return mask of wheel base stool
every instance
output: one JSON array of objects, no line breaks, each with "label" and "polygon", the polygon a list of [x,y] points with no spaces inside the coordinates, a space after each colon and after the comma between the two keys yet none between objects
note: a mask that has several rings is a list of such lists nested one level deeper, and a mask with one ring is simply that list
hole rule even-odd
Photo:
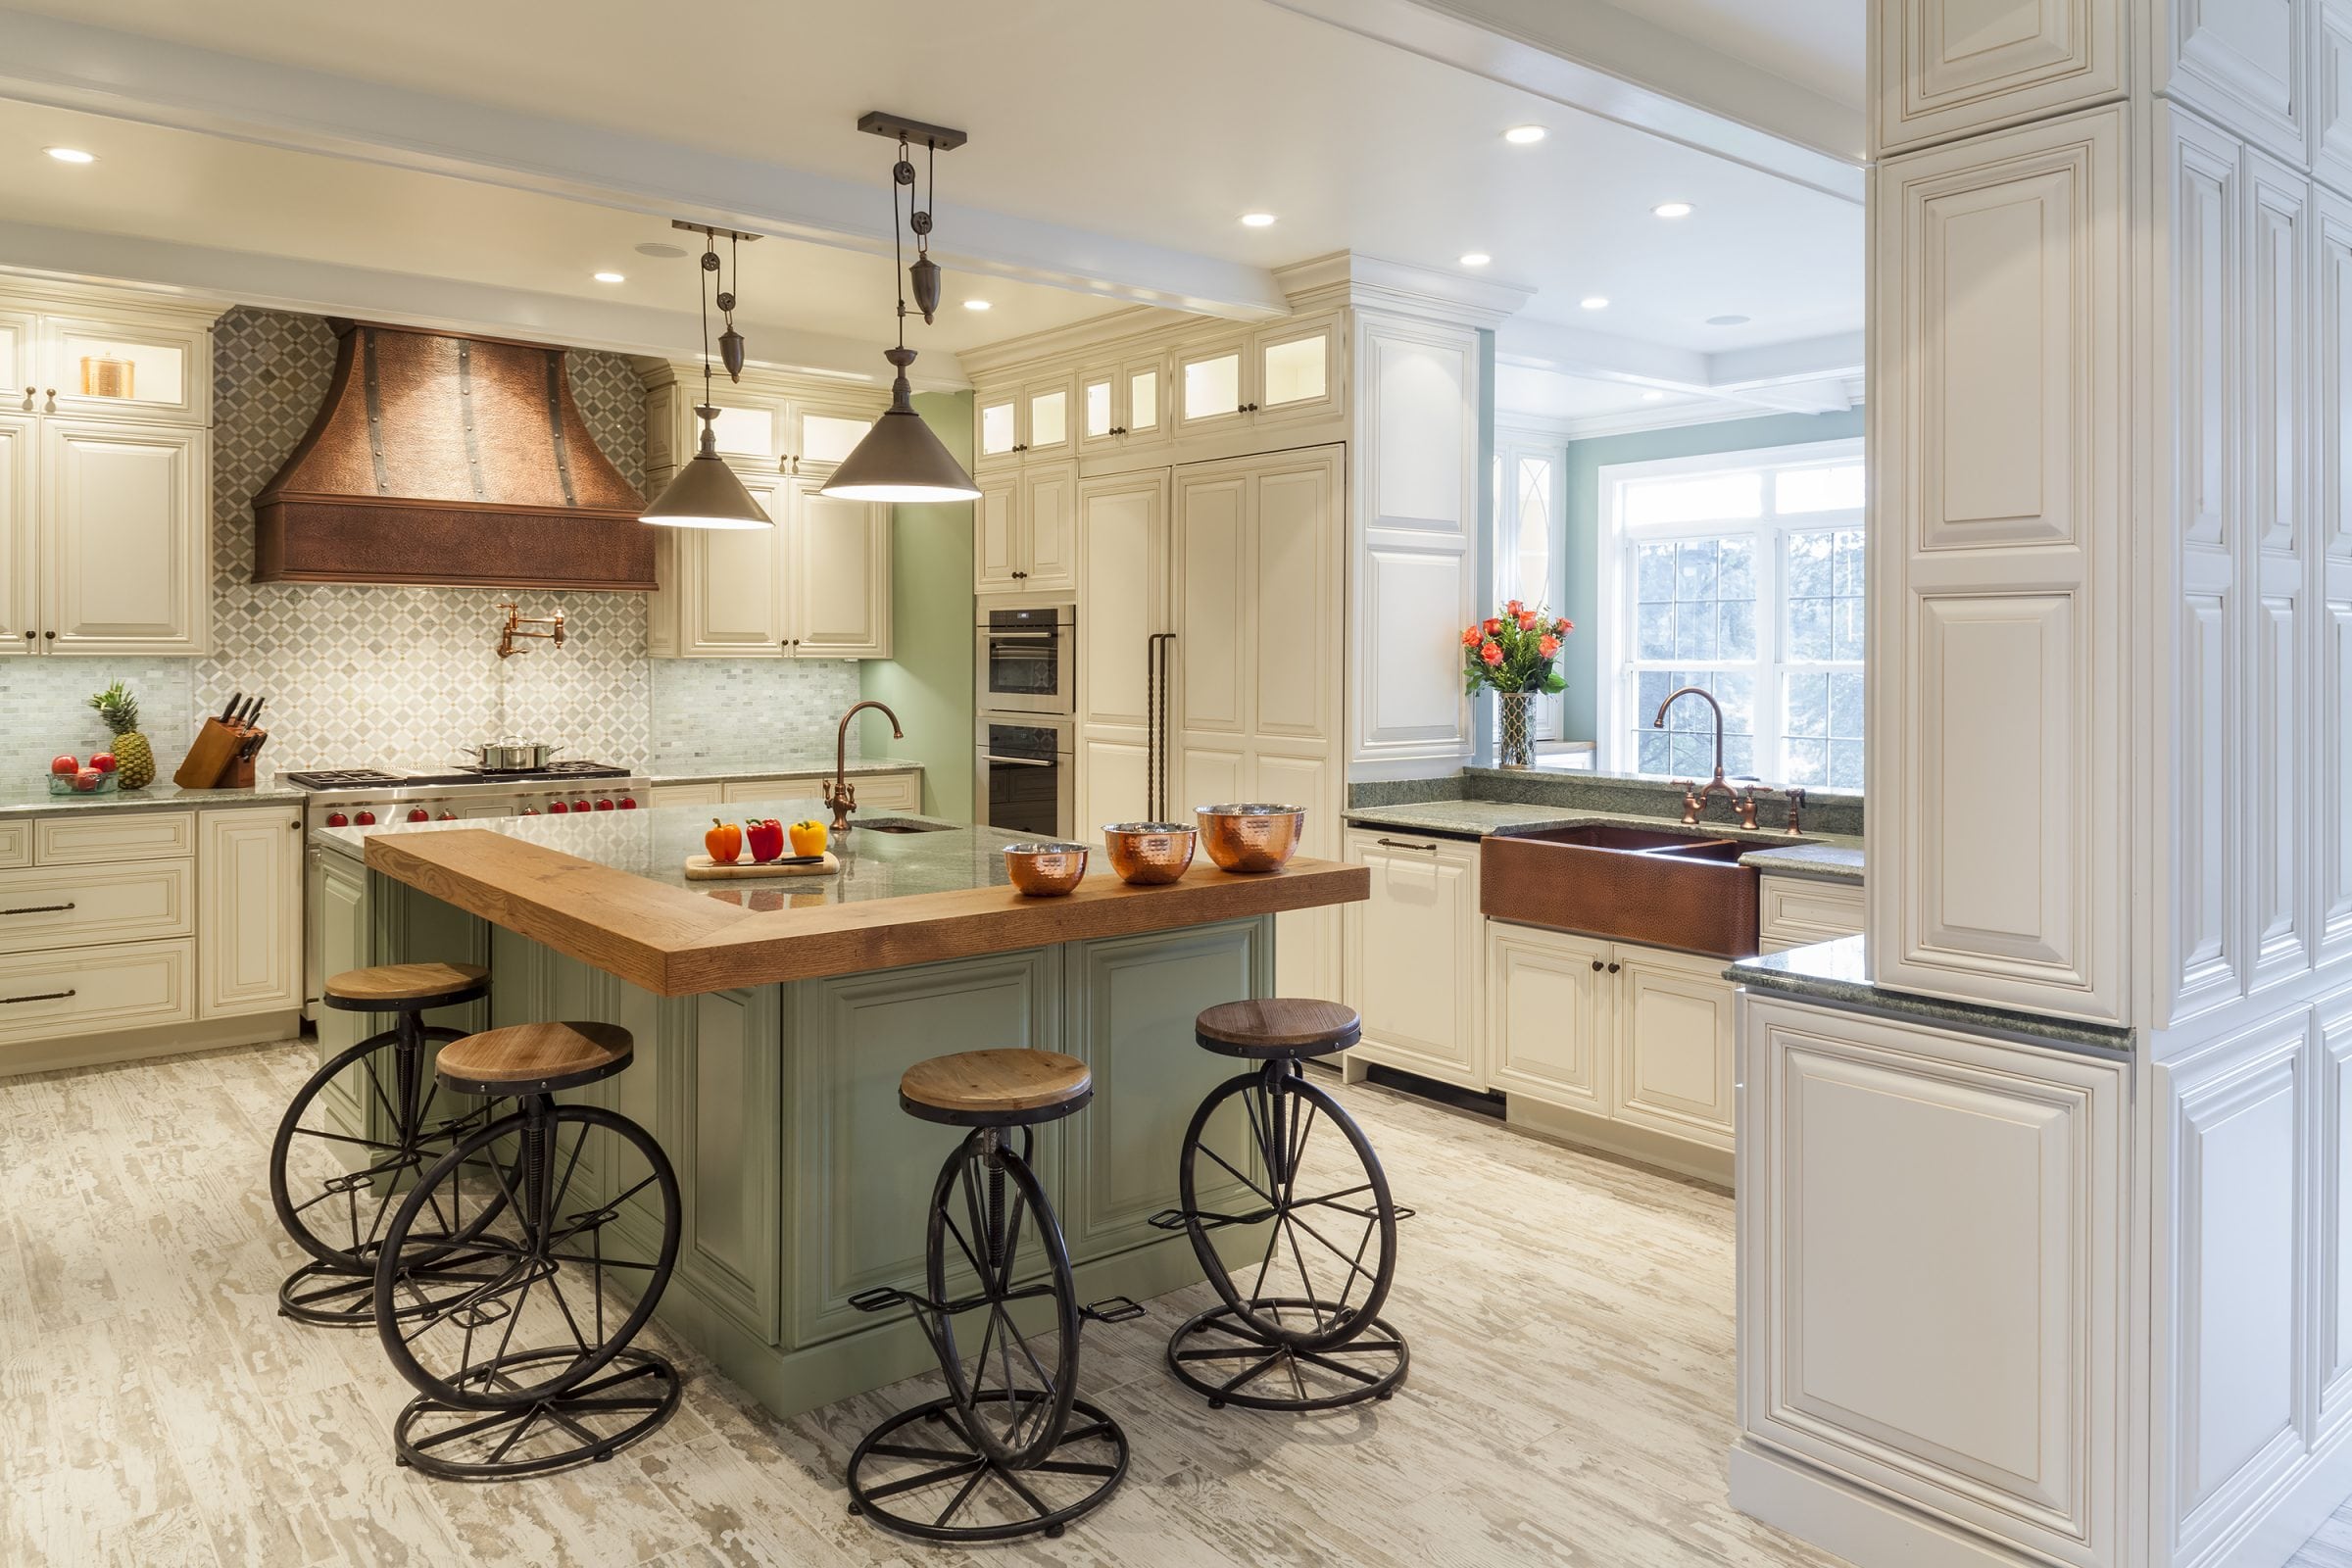
[{"label": "wheel base stool", "polygon": [[[1085,1399],[1071,1400],[1068,1422],[1045,1455],[1022,1470],[1004,1465],[975,1441],[954,1396],[941,1396],[897,1413],[867,1435],[853,1453],[848,1470],[849,1511],[905,1536],[936,1542],[995,1543],[1036,1534],[1058,1539],[1067,1524],[1102,1504],[1123,1481],[1131,1456],[1126,1436],[1115,1420]],[[991,1491],[1012,1502],[1011,1516],[989,1523],[950,1523],[991,1475],[1000,1485]],[[894,1500],[949,1487],[956,1483],[945,1508],[914,1513]],[[1043,1495],[1031,1472],[1054,1478],[1054,1498]],[[979,1403],[1003,1403],[1002,1394],[982,1393]],[[1061,1493],[1091,1479],[1094,1485],[1065,1498]]]},{"label": "wheel base stool", "polygon": [[[611,1459],[615,1452],[651,1434],[676,1411],[683,1389],[673,1365],[657,1356],[624,1349],[602,1372],[560,1394],[518,1407],[488,1410],[421,1396],[404,1408],[394,1427],[396,1463],[443,1479],[470,1481],[519,1478]],[[472,1368],[459,1386],[483,1387],[557,1359],[570,1359],[572,1350],[515,1352]],[[454,1444],[485,1455],[476,1461],[451,1457],[441,1451]]]},{"label": "wheel base stool", "polygon": [[1173,1333],[1167,1348],[1167,1363],[1174,1376],[1215,1409],[1231,1405],[1253,1409],[1312,1412],[1334,1409],[1370,1399],[1387,1400],[1403,1382],[1409,1366],[1409,1347],[1386,1319],[1368,1318],[1348,1340],[1322,1349],[1300,1349],[1253,1326],[1251,1319],[1288,1313],[1305,1328],[1318,1310],[1328,1314],[1330,1306],[1300,1298],[1256,1299],[1248,1315],[1223,1302],[1195,1314]]}]

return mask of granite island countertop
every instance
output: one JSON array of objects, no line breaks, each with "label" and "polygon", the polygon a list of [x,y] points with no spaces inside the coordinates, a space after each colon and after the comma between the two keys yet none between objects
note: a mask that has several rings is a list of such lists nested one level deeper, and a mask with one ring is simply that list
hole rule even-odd
[{"label": "granite island countertop", "polygon": [[[706,807],[672,807],[588,816],[496,818],[313,831],[312,841],[363,859],[368,868],[664,997],[844,974],[1096,938],[1181,928],[1359,900],[1369,895],[1369,869],[1300,858],[1279,873],[1251,876],[1225,873],[1201,858],[1175,884],[1128,887],[1099,858],[1076,892],[1062,898],[1027,899],[1009,887],[1002,851],[1022,835],[951,822],[930,833],[892,834],[858,828],[833,846],[843,868],[831,875],[689,882],[682,869],[710,822]],[[743,813],[782,817],[821,814],[816,802],[803,798],[739,804]]]},{"label": "granite island countertop", "polygon": [[1710,821],[1684,830],[1678,818],[1541,805],[1470,800],[1434,800],[1413,803],[1349,808],[1342,814],[1348,824],[1473,839],[1529,828],[1607,823],[1689,831],[1694,837],[1731,839],[1755,845],[1739,862],[1768,873],[1860,884],[1864,880],[1861,839],[1849,835],[1805,834],[1792,839],[1785,833]]},{"label": "granite island countertop", "polygon": [[[743,781],[770,777],[820,774],[829,777],[835,773],[834,754],[828,749],[822,755],[794,753],[745,757],[724,756],[666,761],[658,766],[649,763],[643,770],[652,787]],[[850,777],[888,772],[924,771],[924,763],[911,759],[885,757],[873,758],[848,758],[845,768]]]}]

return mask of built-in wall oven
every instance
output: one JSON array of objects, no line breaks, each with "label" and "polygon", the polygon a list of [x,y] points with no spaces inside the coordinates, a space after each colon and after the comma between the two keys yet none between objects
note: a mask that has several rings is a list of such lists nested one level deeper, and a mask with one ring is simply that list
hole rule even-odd
[{"label": "built-in wall oven", "polygon": [[1057,839],[1072,837],[1074,809],[1074,719],[1031,715],[982,712],[976,722],[975,812],[989,826],[1037,838]]},{"label": "built-in wall oven", "polygon": [[1069,717],[1076,713],[1074,605],[1060,604],[1024,608],[981,610],[977,627],[975,710],[981,713],[1033,713]]}]

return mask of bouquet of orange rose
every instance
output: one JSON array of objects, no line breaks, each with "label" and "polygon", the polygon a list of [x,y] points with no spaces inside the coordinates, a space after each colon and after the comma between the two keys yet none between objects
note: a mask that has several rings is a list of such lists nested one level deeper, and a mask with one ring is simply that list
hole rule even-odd
[{"label": "bouquet of orange rose", "polygon": [[1533,610],[1514,599],[1504,606],[1501,613],[1466,628],[1462,634],[1466,693],[1474,694],[1483,686],[1504,694],[1555,694],[1565,689],[1565,680],[1553,667],[1564,637],[1575,629],[1567,617],[1546,618],[1541,607]]}]

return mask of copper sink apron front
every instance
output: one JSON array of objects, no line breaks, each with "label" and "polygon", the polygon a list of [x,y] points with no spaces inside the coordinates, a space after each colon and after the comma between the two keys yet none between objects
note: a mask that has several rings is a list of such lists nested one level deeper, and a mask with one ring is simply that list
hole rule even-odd
[{"label": "copper sink apron front", "polygon": [[1758,872],[1736,862],[1745,847],[1733,840],[1703,840],[1663,832],[1614,827],[1566,829],[1488,836],[1481,845],[1481,909],[1491,918],[1729,958],[1754,956],[1759,949]]}]

